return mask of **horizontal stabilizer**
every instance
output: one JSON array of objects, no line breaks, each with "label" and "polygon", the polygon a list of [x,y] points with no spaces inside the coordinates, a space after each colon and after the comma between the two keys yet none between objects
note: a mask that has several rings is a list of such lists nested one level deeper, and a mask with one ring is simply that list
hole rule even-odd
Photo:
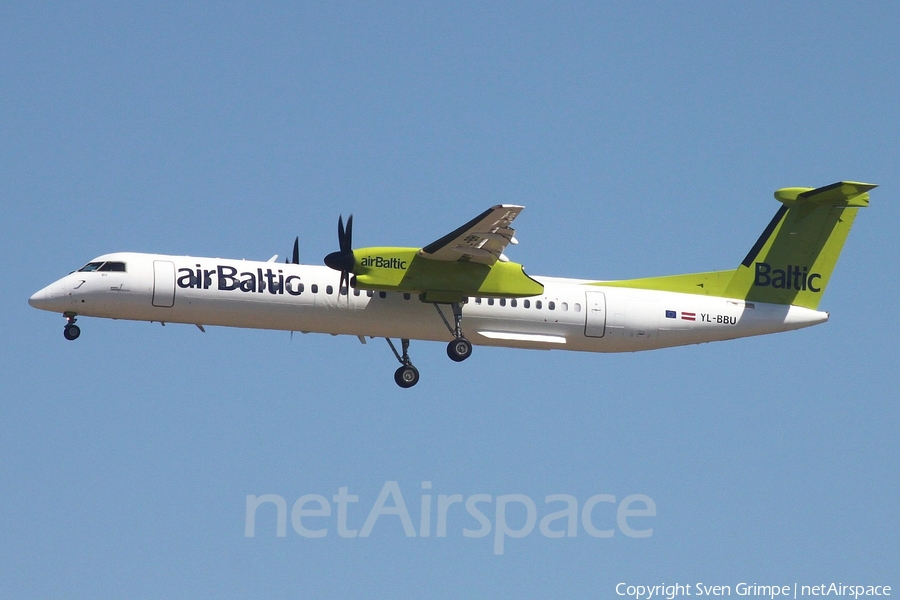
[{"label": "horizontal stabilizer", "polygon": [[800,204],[811,203],[822,205],[857,207],[866,207],[869,203],[868,191],[874,188],[878,185],[858,182],[843,181],[818,188],[793,187],[780,189],[775,192],[775,198],[789,207]]}]

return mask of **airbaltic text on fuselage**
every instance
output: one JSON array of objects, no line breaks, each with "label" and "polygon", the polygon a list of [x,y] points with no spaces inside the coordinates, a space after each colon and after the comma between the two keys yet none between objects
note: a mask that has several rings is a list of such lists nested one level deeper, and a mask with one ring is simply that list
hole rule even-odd
[{"label": "airbaltic text on fuselage", "polygon": [[361,267],[369,267],[395,269],[403,270],[407,268],[408,262],[395,257],[386,258],[379,256],[366,256],[361,261]]},{"label": "airbaltic text on fuselage", "polygon": [[802,291],[809,290],[813,292],[820,292],[821,288],[815,285],[815,281],[821,279],[821,275],[817,273],[809,273],[809,268],[792,265],[788,265],[786,269],[774,269],[768,263],[756,262],[754,285],[760,287],[771,287],[775,288]]},{"label": "airbaltic text on fuselage", "polygon": [[177,286],[183,288],[208,289],[213,288],[225,291],[237,290],[243,292],[269,293],[278,295],[286,293],[294,296],[298,296],[304,291],[300,276],[294,275],[285,276],[282,269],[275,271],[271,268],[258,268],[238,273],[238,268],[228,265],[218,265],[213,269],[206,269],[197,264],[195,268],[178,268]]}]

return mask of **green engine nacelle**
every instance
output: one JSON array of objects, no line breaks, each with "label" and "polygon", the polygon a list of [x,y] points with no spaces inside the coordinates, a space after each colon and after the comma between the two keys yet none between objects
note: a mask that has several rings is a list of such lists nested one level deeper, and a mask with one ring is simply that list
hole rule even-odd
[{"label": "green engine nacelle", "polygon": [[356,277],[356,288],[383,291],[394,291],[424,294],[423,300],[429,302],[458,302],[469,296],[505,297],[510,298],[535,296],[543,293],[543,285],[529,277],[520,263],[498,261],[492,265],[463,261],[449,262],[420,257],[418,248],[373,247],[354,250],[354,265],[353,272]]}]

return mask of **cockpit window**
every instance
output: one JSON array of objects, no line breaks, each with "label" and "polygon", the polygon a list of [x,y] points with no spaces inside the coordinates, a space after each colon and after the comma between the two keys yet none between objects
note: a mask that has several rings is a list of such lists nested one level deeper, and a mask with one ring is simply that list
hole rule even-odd
[{"label": "cockpit window", "polygon": [[125,263],[121,262],[107,261],[97,270],[106,272],[109,271],[121,272],[125,272]]},{"label": "cockpit window", "polygon": [[106,272],[126,272],[125,262],[107,261],[105,262],[90,262],[79,270],[79,272],[91,272],[95,271]]}]

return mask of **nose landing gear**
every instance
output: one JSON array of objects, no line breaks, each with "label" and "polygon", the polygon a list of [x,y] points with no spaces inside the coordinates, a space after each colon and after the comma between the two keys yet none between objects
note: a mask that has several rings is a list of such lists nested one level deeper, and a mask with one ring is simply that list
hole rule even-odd
[{"label": "nose landing gear", "polygon": [[64,335],[65,339],[72,341],[76,340],[80,335],[80,328],[74,324],[76,320],[76,315],[67,313],[64,315],[67,319],[67,323],[64,329]]}]

